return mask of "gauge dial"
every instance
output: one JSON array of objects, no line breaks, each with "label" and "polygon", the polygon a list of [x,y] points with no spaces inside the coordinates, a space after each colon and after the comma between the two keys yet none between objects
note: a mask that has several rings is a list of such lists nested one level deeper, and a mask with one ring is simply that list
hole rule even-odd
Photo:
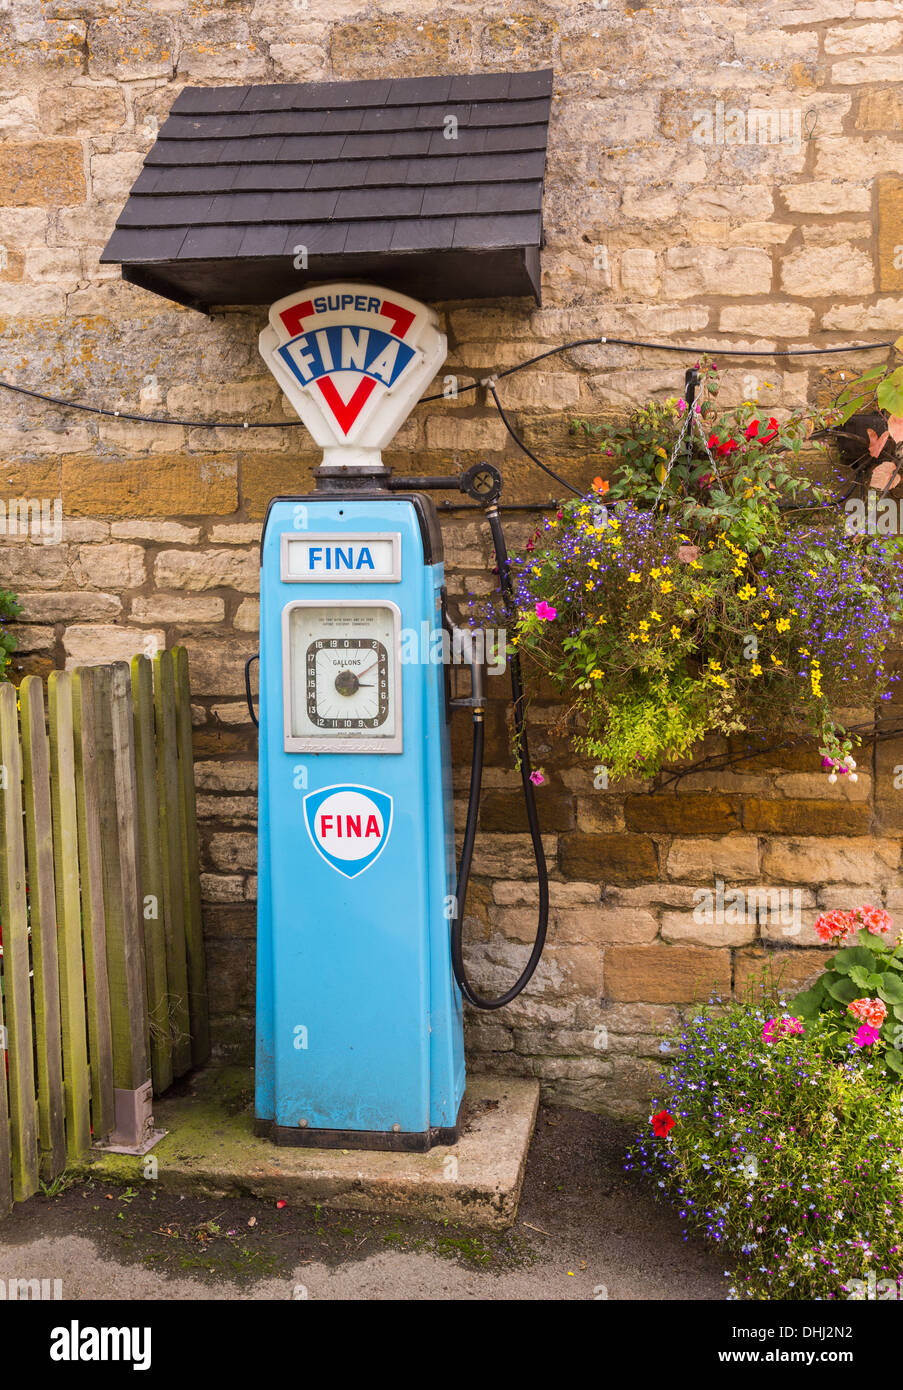
[{"label": "gauge dial", "polygon": [[397,609],[379,603],[352,605],[339,602],[292,605],[288,626],[291,684],[291,735],[302,738],[393,738],[397,731],[396,687]]}]

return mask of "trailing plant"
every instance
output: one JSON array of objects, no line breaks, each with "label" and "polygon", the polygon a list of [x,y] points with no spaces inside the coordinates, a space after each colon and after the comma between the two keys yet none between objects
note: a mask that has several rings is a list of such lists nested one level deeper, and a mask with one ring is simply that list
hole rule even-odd
[{"label": "trailing plant", "polygon": [[605,437],[603,451],[616,465],[611,484],[596,478],[593,493],[565,504],[537,531],[514,566],[517,614],[512,640],[532,667],[571,694],[578,750],[605,763],[610,776],[652,776],[666,763],[684,757],[705,734],[774,729],[780,721],[817,737],[830,770],[850,771],[852,739],[840,722],[839,711],[889,697],[892,680],[884,655],[903,610],[903,579],[892,540],[848,531],[827,487],[810,479],[800,455],[815,422],[801,416],[762,419],[750,402],[727,412],[717,410],[717,372],[704,370],[705,399],[691,409],[684,400],[646,407]]},{"label": "trailing plant", "polygon": [[897,1279],[903,1271],[903,1105],[873,1049],[848,1042],[839,1053],[831,1024],[821,1018],[799,1018],[775,1001],[767,1008],[736,1002],[722,1008],[702,1007],[661,1047],[674,1063],[664,1072],[649,1122],[627,1153],[626,1169],[647,1175],[656,1194],[671,1200],[686,1223],[686,1235],[699,1234],[723,1252],[729,1299],[843,1299],[861,1296],[869,1277]]}]

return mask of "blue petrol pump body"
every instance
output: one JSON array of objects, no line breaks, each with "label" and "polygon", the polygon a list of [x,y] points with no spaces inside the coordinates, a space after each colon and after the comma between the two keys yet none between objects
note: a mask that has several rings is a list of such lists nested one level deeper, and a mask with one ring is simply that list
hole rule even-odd
[{"label": "blue petrol pump body", "polygon": [[[462,921],[478,816],[483,744],[482,663],[471,650],[471,698],[451,702],[441,540],[435,508],[420,488],[455,488],[483,504],[493,539],[505,606],[513,603],[507,557],[496,501],[502,480],[487,464],[458,476],[394,482],[380,455],[442,364],[447,347],[434,312],[411,298],[371,286],[338,284],[300,291],[273,305],[259,342],[264,358],[323,453],[316,494],[273,499],[265,520],[261,551],[256,1102],[256,1129],[279,1143],[342,1147],[418,1149],[455,1141],[465,1084],[461,995],[477,1008],[502,1008],[524,988],[540,961],[548,912],[548,886],[530,771],[518,658],[509,662],[521,778],[539,885],[539,925],[531,956],[517,981],[498,999],[484,999],[469,985],[462,959]],[[472,708],[473,752],[467,820],[456,874],[448,723],[453,704]]]},{"label": "blue petrol pump body", "polygon": [[282,1142],[422,1148],[453,1141],[465,1082],[461,995],[453,977],[449,941],[455,874],[445,667],[435,657],[441,648],[443,569],[435,510],[426,497],[354,497],[339,495],[273,501],[262,541],[260,678],[259,897],[256,1110],[258,1128]]}]

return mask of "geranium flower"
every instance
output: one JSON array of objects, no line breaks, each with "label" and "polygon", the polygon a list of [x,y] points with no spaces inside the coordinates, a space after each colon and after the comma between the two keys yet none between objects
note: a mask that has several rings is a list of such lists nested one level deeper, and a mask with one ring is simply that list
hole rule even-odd
[{"label": "geranium flower", "polygon": [[887,1007],[881,999],[875,998],[862,998],[852,1001],[848,1006],[848,1012],[862,1022],[867,1024],[874,1029],[880,1029],[887,1016]]},{"label": "geranium flower", "polygon": [[867,1046],[873,1045],[879,1038],[879,1030],[865,1023],[862,1023],[853,1038],[854,1044],[861,1049]]},{"label": "geranium flower", "polygon": [[822,941],[827,942],[834,940],[845,941],[856,929],[852,918],[852,914],[835,909],[819,916],[814,925],[814,930]]},{"label": "geranium flower", "polygon": [[884,909],[866,904],[854,912],[854,918],[858,918],[861,923],[872,935],[887,934],[893,925],[892,918]]},{"label": "geranium flower", "polygon": [[676,1122],[673,1116],[667,1110],[663,1110],[651,1116],[651,1123],[654,1134],[658,1137],[667,1137],[669,1132],[674,1126]]},{"label": "geranium flower", "polygon": [[536,603],[535,611],[537,615],[541,620],[550,621],[555,620],[558,611],[545,600],[541,600]]}]

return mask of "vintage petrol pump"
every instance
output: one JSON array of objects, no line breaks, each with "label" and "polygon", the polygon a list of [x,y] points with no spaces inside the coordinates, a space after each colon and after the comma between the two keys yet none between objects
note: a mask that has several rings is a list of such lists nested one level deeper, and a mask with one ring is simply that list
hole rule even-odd
[{"label": "vintage petrol pump", "polygon": [[[465,1082],[461,992],[479,1007],[499,1008],[523,988],[538,963],[545,933],[547,886],[525,743],[521,745],[521,772],[540,879],[540,922],[537,940],[522,976],[499,1000],[484,1000],[471,989],[462,969],[461,924],[479,803],[482,757],[483,671],[473,652],[471,696],[452,703],[445,656],[449,645],[441,541],[436,511],[423,488],[458,487],[486,504],[506,597],[509,571],[496,505],[500,476],[486,465],[454,478],[392,479],[380,455],[443,363],[447,344],[432,310],[402,295],[361,284],[332,284],[294,294],[272,306],[260,351],[324,455],[313,495],[274,498],[269,505],[261,545],[259,689],[259,870],[256,1079],[256,1128],[279,1143],[345,1147],[419,1149],[455,1141]],[[461,866],[456,876],[448,725],[453,703],[468,705],[474,719],[474,765]],[[521,722],[519,671],[512,669],[516,720]]]}]

